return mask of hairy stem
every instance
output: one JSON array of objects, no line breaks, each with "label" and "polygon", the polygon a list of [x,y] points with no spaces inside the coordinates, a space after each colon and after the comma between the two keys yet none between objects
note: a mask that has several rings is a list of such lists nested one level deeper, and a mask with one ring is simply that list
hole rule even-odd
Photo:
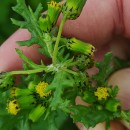
[{"label": "hairy stem", "polygon": [[63,16],[63,18],[60,24],[60,25],[57,37],[55,47],[54,48],[52,60],[53,64],[56,64],[56,59],[58,51],[58,48],[61,36],[64,24],[66,20],[66,16],[67,15]]},{"label": "hairy stem", "polygon": [[21,71],[23,70],[19,71],[12,71],[7,74],[13,75],[26,74],[30,74],[37,73],[41,72],[45,70],[45,68],[37,68],[39,69],[29,70],[25,70]]}]

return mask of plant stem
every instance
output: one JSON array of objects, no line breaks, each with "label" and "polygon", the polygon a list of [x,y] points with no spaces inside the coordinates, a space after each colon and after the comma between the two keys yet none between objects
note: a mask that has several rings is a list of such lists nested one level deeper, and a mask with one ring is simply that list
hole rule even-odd
[{"label": "plant stem", "polygon": [[58,48],[61,36],[61,35],[65,21],[66,21],[66,16],[68,15],[64,15],[62,21],[61,21],[58,33],[55,46],[54,48],[52,60],[53,64],[56,64],[56,57],[58,52]]},{"label": "plant stem", "polygon": [[14,75],[25,74],[30,74],[42,72],[42,71],[46,69],[44,68],[38,68],[40,69],[29,70],[17,71],[13,71],[9,72],[10,75]]},{"label": "plant stem", "polygon": [[19,127],[20,130],[30,130],[30,126],[27,118],[25,121],[22,120]]}]

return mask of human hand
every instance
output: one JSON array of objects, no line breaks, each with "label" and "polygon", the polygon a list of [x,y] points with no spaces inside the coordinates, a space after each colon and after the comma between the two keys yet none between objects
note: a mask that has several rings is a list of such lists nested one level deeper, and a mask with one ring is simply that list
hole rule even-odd
[{"label": "human hand", "polygon": [[[94,57],[98,60],[101,60],[104,54],[105,53],[112,50],[114,54],[120,57],[125,59],[129,57],[129,46],[130,30],[130,26],[128,22],[130,20],[129,9],[130,4],[129,0],[119,1],[121,0],[108,0],[104,1],[102,0],[98,1],[94,0],[88,0],[86,5],[81,15],[77,20],[73,21],[68,21],[65,26],[63,33],[64,35],[76,37],[94,44],[97,48],[96,57]],[[30,37],[30,34],[25,30],[19,30],[9,38],[0,48],[0,71],[7,71],[21,68],[21,61],[18,57],[18,56],[15,52],[15,48],[19,48],[15,41],[26,40]],[[130,69],[125,70],[116,73],[118,74],[114,77],[111,77],[110,82],[115,84],[119,85],[120,89],[119,97],[121,100],[124,108],[125,107],[130,108],[130,104],[126,103],[129,101],[129,89],[128,87],[129,81],[124,78],[128,77],[129,77],[130,73]],[[31,58],[36,62],[39,62],[41,58],[43,58],[45,62],[46,61],[45,57],[42,57],[36,50],[37,46],[33,46],[29,48],[25,47],[20,47],[23,51],[24,49],[24,54],[25,54]],[[120,130],[124,129],[124,127],[116,122],[112,124],[111,130],[117,129]],[[104,126],[105,125],[101,124],[99,125],[93,130],[104,130]],[[84,129],[82,126],[82,130]]]}]

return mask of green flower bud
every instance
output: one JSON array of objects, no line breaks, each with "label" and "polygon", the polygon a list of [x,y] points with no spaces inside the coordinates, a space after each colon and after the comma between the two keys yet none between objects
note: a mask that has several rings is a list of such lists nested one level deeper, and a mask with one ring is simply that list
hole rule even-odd
[{"label": "green flower bud", "polygon": [[89,57],[85,55],[78,55],[80,56],[76,57],[76,61],[78,61],[77,68],[81,70],[85,70],[87,68],[92,68],[94,65],[94,59],[91,57]]},{"label": "green flower bud", "polygon": [[10,73],[3,72],[1,73],[0,74],[0,89],[4,90],[8,89],[14,85],[14,78],[10,75],[8,74]]},{"label": "green flower bud", "polygon": [[31,81],[30,83],[29,81],[28,88],[28,89],[32,90],[32,91],[36,89],[34,88],[38,85],[34,82],[36,81]]},{"label": "green flower bud", "polygon": [[43,15],[43,16],[39,18],[39,25],[42,31],[45,32],[50,32],[50,31],[52,27],[49,16],[47,15]]},{"label": "green flower bud", "polygon": [[44,113],[46,109],[44,106],[40,105],[36,106],[38,107],[33,108],[33,109],[30,113],[29,115],[29,119],[33,121],[34,122],[36,122]]},{"label": "green flower bud", "polygon": [[65,4],[64,4],[62,9],[63,15],[67,15],[67,19],[72,19],[72,20],[77,18],[77,16],[78,18],[86,2],[86,0],[67,0]]},{"label": "green flower bud", "polygon": [[17,99],[19,104],[20,104],[21,108],[25,109],[29,109],[34,107],[36,104],[36,100],[33,95],[28,95],[30,96],[26,96],[20,97]]},{"label": "green flower bud", "polygon": [[51,23],[51,24],[53,27],[56,23],[58,18],[61,11],[61,4],[56,2],[52,0],[51,2],[48,2],[48,8],[47,15],[49,16]]},{"label": "green flower bud", "polygon": [[119,100],[115,99],[112,99],[107,102],[105,108],[106,106],[106,109],[112,112],[115,112],[119,110],[121,106],[121,104]]},{"label": "green flower bud", "polygon": [[103,106],[101,105],[96,105],[96,108],[99,110],[103,110]]},{"label": "green flower bud", "polygon": [[83,100],[87,102],[88,103],[92,103],[96,101],[96,97],[95,97],[94,93],[90,92],[91,91],[88,91],[84,92]]},{"label": "green flower bud", "polygon": [[11,87],[10,93],[11,97],[22,96],[31,95],[32,93],[32,91],[28,89],[22,89],[14,87],[12,89]]},{"label": "green flower bud", "polygon": [[71,38],[67,44],[67,48],[75,52],[76,52],[87,55],[88,56],[92,56],[95,50],[95,47],[92,45],[88,43],[86,43],[75,38]]}]

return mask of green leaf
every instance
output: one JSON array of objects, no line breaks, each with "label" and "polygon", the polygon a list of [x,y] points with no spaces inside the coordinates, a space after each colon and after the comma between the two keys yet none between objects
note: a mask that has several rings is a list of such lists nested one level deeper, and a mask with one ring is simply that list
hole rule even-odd
[{"label": "green leaf", "polygon": [[73,106],[71,109],[72,114],[71,117],[73,118],[74,122],[80,122],[84,124],[87,129],[91,127],[95,127],[97,124],[105,121],[109,121],[110,120],[109,117],[110,117],[108,112],[104,110],[99,110],[89,107],[78,105],[77,106]]},{"label": "green leaf", "polygon": [[123,119],[129,122],[130,122],[130,110],[126,110],[128,111],[121,111],[121,115]]},{"label": "green leaf", "polygon": [[113,71],[113,67],[111,66],[111,62],[113,57],[111,52],[110,52],[106,54],[105,55],[104,60],[100,62],[98,62],[97,61],[96,66],[99,70],[99,72],[95,75],[92,76],[93,80],[95,80],[96,81],[98,86],[105,86],[106,85],[106,81],[108,77],[111,73]]},{"label": "green leaf", "polygon": [[8,89],[14,85],[14,77],[7,72],[4,72],[0,73],[0,90],[4,91]]},{"label": "green leaf", "polygon": [[128,60],[124,60],[117,58],[119,57],[114,57],[114,61],[113,59],[114,63],[114,69],[115,71],[120,69],[130,67],[130,61]]},{"label": "green leaf", "polygon": [[[35,68],[40,68],[41,66],[42,65],[39,65],[35,64],[32,60],[25,56],[21,50],[17,49],[16,48],[16,52],[20,55],[18,56],[26,63],[31,67],[29,68],[37,69]],[[45,65],[42,64],[43,67]]]},{"label": "green leaf", "polygon": [[42,10],[43,9],[41,4],[39,4],[35,12],[33,13],[32,9],[29,6],[28,9],[25,3],[25,0],[17,0],[17,4],[14,8],[13,6],[13,10],[22,16],[25,20],[26,21],[20,21],[12,19],[11,19],[13,23],[21,27],[21,28],[25,28],[28,29],[29,32],[31,32],[31,39],[26,41],[19,41],[18,44],[20,44],[22,46],[30,46],[37,43],[38,44],[41,46],[42,52],[43,53],[47,56],[50,57],[49,53],[48,52],[46,44],[43,39],[44,38],[44,34],[40,28],[38,23],[38,19]]},{"label": "green leaf", "polygon": [[54,110],[58,107],[60,107],[64,109],[65,111],[66,107],[67,105],[68,107],[69,101],[67,100],[63,100],[62,96],[64,92],[64,89],[67,88],[73,87],[75,82],[74,81],[74,80],[70,74],[64,71],[61,71],[56,73],[54,78],[51,84],[47,87],[46,91],[52,90],[56,90],[54,92],[54,96],[52,100],[50,105],[52,109],[53,110]]},{"label": "green leaf", "polygon": [[44,127],[44,130],[64,130],[60,128],[64,125],[64,124],[68,118],[68,115],[67,115],[62,111],[58,109],[57,110],[52,112],[52,114],[51,112],[45,121],[44,116],[44,115],[37,121],[39,122],[32,123],[31,126],[31,130],[42,130]]},{"label": "green leaf", "polygon": [[109,92],[110,96],[113,98],[115,98],[117,95],[119,91],[119,87],[118,86],[114,86],[113,88],[112,86]]}]

